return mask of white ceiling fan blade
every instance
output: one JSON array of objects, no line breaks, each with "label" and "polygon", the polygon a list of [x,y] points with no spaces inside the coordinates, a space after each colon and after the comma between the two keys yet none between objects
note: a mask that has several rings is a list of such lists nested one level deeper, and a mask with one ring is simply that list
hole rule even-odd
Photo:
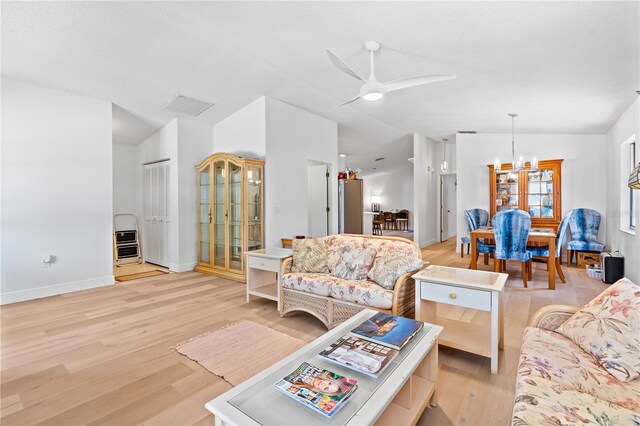
[{"label": "white ceiling fan blade", "polygon": [[434,75],[418,77],[415,77],[387,82],[386,81],[385,85],[387,92],[390,92],[403,89],[417,86],[431,83],[453,79],[458,78],[454,75],[450,74],[438,74]]},{"label": "white ceiling fan blade", "polygon": [[364,81],[367,81],[350,67],[329,49],[327,49],[326,52],[327,55],[333,64],[340,70],[354,78]]},{"label": "white ceiling fan blade", "polygon": [[351,103],[354,102],[360,98],[360,95],[358,95],[354,97],[341,104],[336,106],[337,107],[343,106]]}]

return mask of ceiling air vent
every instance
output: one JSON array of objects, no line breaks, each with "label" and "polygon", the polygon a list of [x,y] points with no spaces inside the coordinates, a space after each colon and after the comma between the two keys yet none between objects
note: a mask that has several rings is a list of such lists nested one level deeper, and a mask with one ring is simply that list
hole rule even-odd
[{"label": "ceiling air vent", "polygon": [[465,134],[474,134],[478,133],[476,131],[466,130],[464,131],[459,131],[456,133]]},{"label": "ceiling air vent", "polygon": [[380,157],[378,158],[377,158],[373,161],[380,161],[385,159],[385,157]]},{"label": "ceiling air vent", "polygon": [[163,107],[163,108],[194,116],[197,116],[212,106],[213,104],[191,98],[179,94],[175,94]]}]

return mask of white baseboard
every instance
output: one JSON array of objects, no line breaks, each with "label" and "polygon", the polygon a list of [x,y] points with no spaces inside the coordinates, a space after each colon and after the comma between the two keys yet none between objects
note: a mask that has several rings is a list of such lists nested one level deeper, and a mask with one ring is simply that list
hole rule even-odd
[{"label": "white baseboard", "polygon": [[67,283],[57,284],[31,289],[21,290],[10,292],[0,294],[0,305],[14,303],[62,294],[77,291],[111,285],[115,284],[115,279],[113,275],[101,277],[91,279]]},{"label": "white baseboard", "polygon": [[170,271],[175,272],[186,272],[193,271],[197,264],[196,262],[191,262],[189,263],[185,263],[181,264],[171,263],[169,266]]},{"label": "white baseboard", "polygon": [[422,250],[428,246],[429,246],[438,242],[436,239],[431,239],[424,242],[420,242],[419,245]]}]

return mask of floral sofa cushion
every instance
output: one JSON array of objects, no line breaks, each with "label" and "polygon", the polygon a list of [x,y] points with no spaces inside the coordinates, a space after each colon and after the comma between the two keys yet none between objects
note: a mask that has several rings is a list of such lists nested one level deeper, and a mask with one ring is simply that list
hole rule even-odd
[{"label": "floral sofa cushion", "polygon": [[608,372],[619,380],[626,382],[636,379],[640,376],[640,287],[626,279],[621,279],[578,311],[568,320],[559,327],[556,331],[569,338],[601,364]]},{"label": "floral sofa cushion", "polygon": [[512,426],[539,425],[551,426],[574,425],[596,425],[605,426],[628,425],[640,425],[640,412],[621,405],[616,405],[589,394],[567,388],[555,381],[538,376],[532,376],[525,379],[519,377],[516,386],[516,398],[513,413]]},{"label": "floral sofa cushion", "polygon": [[377,256],[373,266],[368,273],[369,278],[387,290],[393,290],[397,279],[403,274],[410,272],[418,271],[426,262],[413,256],[408,255],[404,250],[398,249],[389,251],[383,251],[383,256]]},{"label": "floral sofa cushion", "polygon": [[322,296],[330,296],[336,299],[360,304],[366,306],[382,309],[391,309],[393,298],[393,292],[384,289],[372,281],[356,280],[347,280],[327,274],[295,273],[287,273],[282,276],[282,284],[284,288],[292,289]]},{"label": "floral sofa cushion", "polygon": [[326,241],[319,239],[294,239],[292,242],[292,248],[293,250],[291,272],[328,273],[329,271],[327,264],[327,252]]},{"label": "floral sofa cushion", "polygon": [[297,290],[321,296],[330,296],[330,287],[333,282],[340,279],[327,274],[311,273],[287,273],[282,276],[282,287]]},{"label": "floral sofa cushion", "polygon": [[376,253],[376,249],[369,247],[365,247],[365,238],[342,235],[329,236],[325,239],[328,247],[327,254],[327,261],[329,270],[332,275],[343,279],[352,280],[363,280],[367,278],[367,274],[373,263]]},{"label": "floral sofa cushion", "polygon": [[401,250],[405,252],[409,255],[418,259],[422,259],[422,253],[415,245],[411,244],[401,241],[370,238],[364,241],[364,248],[369,248],[370,247],[376,249],[376,258],[383,255],[387,252]]},{"label": "floral sofa cushion", "polygon": [[640,380],[624,383],[618,380],[601,367],[593,357],[581,349],[568,338],[556,332],[533,327],[529,327],[525,329],[518,368],[517,379],[518,386],[532,386],[541,379],[553,382],[554,395],[559,391],[566,391],[571,390],[591,395],[597,398],[631,410],[640,411]]},{"label": "floral sofa cushion", "polygon": [[391,309],[393,301],[393,291],[386,290],[374,282],[369,280],[365,281],[341,280],[331,284],[330,296],[336,299],[359,304],[366,306],[382,309]]}]

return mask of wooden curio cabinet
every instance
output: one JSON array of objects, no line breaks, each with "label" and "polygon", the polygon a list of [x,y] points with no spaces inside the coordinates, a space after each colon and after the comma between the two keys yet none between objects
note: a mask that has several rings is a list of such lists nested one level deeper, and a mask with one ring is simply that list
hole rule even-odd
[{"label": "wooden curio cabinet", "polygon": [[[491,217],[500,211],[517,208],[528,212],[532,219],[532,227],[543,227],[557,229],[562,218],[561,195],[561,169],[562,159],[539,161],[537,171],[529,171],[511,172],[512,164],[503,164],[501,170],[496,173],[493,165],[489,165],[490,201],[490,213]],[[531,164],[527,163],[525,167],[529,168]]]},{"label": "wooden curio cabinet", "polygon": [[264,248],[264,209],[263,205],[264,183],[264,161],[237,157],[231,154],[219,153],[208,157],[197,167],[198,251],[198,263],[195,270],[242,282],[245,280],[244,252]]}]

